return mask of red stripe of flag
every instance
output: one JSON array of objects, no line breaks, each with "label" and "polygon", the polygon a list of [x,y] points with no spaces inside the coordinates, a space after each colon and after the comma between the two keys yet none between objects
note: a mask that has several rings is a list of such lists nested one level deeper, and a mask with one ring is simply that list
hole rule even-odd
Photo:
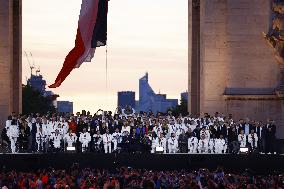
[{"label": "red stripe of flag", "polygon": [[[106,13],[102,15],[102,12],[105,12],[105,8],[99,8],[104,6],[101,5],[108,5],[105,3],[109,0],[82,0],[82,3],[78,25],[75,43],[75,47],[70,51],[66,57],[62,68],[53,84],[48,87],[55,88],[60,86],[63,81],[64,81],[74,68],[78,67],[84,62],[88,60],[90,61],[90,58],[94,52],[95,46],[94,48],[91,43],[93,38],[97,36],[93,36],[94,28],[100,28],[100,26],[96,26],[97,23],[101,23],[101,19],[105,17],[105,21],[104,19],[102,20],[106,22],[106,16],[107,17]],[[98,15],[101,15],[99,21],[98,19]],[[102,31],[106,33],[106,28]]]}]

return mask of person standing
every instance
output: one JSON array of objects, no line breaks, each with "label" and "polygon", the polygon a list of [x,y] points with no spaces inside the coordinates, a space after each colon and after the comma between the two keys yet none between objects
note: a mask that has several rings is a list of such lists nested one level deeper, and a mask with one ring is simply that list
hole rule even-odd
[{"label": "person standing", "polygon": [[201,153],[208,153],[208,141],[205,136],[206,135],[202,135],[199,137],[201,137],[198,143],[198,152]]},{"label": "person standing", "polygon": [[59,152],[61,147],[61,143],[62,137],[60,134],[58,128],[57,130],[56,128],[55,133],[52,134],[50,138],[50,139],[53,143],[53,150],[56,150],[54,151]]},{"label": "person standing", "polygon": [[38,121],[34,118],[32,118],[32,121],[30,125],[31,132],[30,139],[30,144],[29,149],[31,152],[35,152],[36,150],[36,139],[37,127],[37,123]]},{"label": "person standing", "polygon": [[11,145],[11,149],[12,153],[16,153],[16,146],[17,140],[19,136],[19,129],[17,124],[17,120],[13,119],[11,122],[11,124],[7,132],[7,136],[9,137]]},{"label": "person standing", "polygon": [[112,138],[111,134],[110,134],[108,129],[106,129],[106,133],[104,134],[103,135],[103,139],[104,149],[105,153],[110,153],[112,152],[111,145]]},{"label": "person standing", "polygon": [[254,129],[252,129],[251,132],[248,137],[248,143],[249,143],[252,150],[256,150],[257,148],[258,141],[258,137],[256,133],[255,134]]},{"label": "person standing", "polygon": [[151,153],[155,153],[156,149],[156,147],[160,146],[159,145],[159,138],[155,132],[152,132],[151,135]]},{"label": "person standing", "polygon": [[159,147],[163,147],[163,153],[166,153],[167,145],[167,139],[165,138],[163,133],[161,133],[159,139]]},{"label": "person standing", "polygon": [[86,131],[88,129],[84,128],[83,129],[82,133],[80,133],[79,141],[81,144],[82,148],[82,152],[86,152],[88,150],[89,144],[91,140],[91,138],[90,133]]},{"label": "person standing", "polygon": [[19,138],[18,137],[19,145],[19,151],[22,152],[27,152],[28,150],[29,142],[30,132],[30,128],[28,126],[26,121],[24,120],[23,119],[22,126],[20,129]]},{"label": "person standing", "polygon": [[43,132],[43,131],[42,127],[39,127],[38,132],[36,134],[37,152],[42,152],[44,151],[45,135]]},{"label": "person standing", "polygon": [[228,130],[228,136],[227,140],[228,144],[228,152],[231,153],[238,153],[238,147],[239,149],[238,140],[238,133],[234,124],[233,125],[232,124]]},{"label": "person standing", "polygon": [[121,142],[121,133],[120,133],[118,128],[116,128],[114,133],[112,135],[112,141],[114,148],[113,146],[113,151],[116,151],[117,149],[118,144],[122,143]]},{"label": "person standing", "polygon": [[188,145],[188,139],[186,135],[185,134],[184,130],[182,130],[180,135],[179,136],[178,140],[180,153],[187,153]]},{"label": "person standing", "polygon": [[64,139],[64,140],[67,144],[67,147],[71,147],[75,146],[77,139],[77,137],[75,133],[74,132],[73,134],[71,129],[69,129],[67,134],[65,134]]},{"label": "person standing", "polygon": [[100,133],[100,130],[97,130],[97,133],[93,135],[94,149],[93,149],[96,153],[100,153],[102,150],[102,143],[103,137]]},{"label": "person standing", "polygon": [[275,151],[275,147],[276,131],[276,125],[275,125],[273,120],[269,120],[268,124],[266,126],[266,149],[267,151],[265,152],[272,154],[272,153],[276,153]]},{"label": "person standing", "polygon": [[171,136],[168,140],[168,147],[169,153],[177,153],[178,149],[178,141],[175,136],[175,133],[171,133]]},{"label": "person standing", "polygon": [[209,149],[211,154],[217,153],[215,151],[215,147],[216,139],[214,134],[209,140]]},{"label": "person standing", "polygon": [[263,145],[262,139],[263,141],[263,134],[262,136],[263,130],[263,125],[261,121],[260,122],[256,122],[255,127],[254,129],[256,134],[257,134],[258,140],[257,148],[259,152],[264,152],[263,149],[264,149],[262,143]]},{"label": "person standing", "polygon": [[220,138],[216,140],[215,147],[215,152],[219,154],[226,153],[227,147],[227,145],[225,139],[224,140],[223,135],[220,135]]},{"label": "person standing", "polygon": [[197,137],[195,137],[194,133],[190,133],[190,135],[188,139],[188,152],[191,153],[197,153],[198,141]]},{"label": "person standing", "polygon": [[247,145],[246,139],[246,135],[244,134],[244,130],[240,130],[240,134],[238,136],[238,141],[240,145],[241,148],[245,148]]}]

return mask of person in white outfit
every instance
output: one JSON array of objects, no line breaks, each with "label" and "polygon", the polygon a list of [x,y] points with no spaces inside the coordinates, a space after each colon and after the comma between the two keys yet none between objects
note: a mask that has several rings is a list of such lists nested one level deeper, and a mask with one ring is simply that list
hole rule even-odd
[{"label": "person in white outfit", "polygon": [[51,134],[50,139],[52,142],[53,140],[53,147],[54,147],[56,151],[59,151],[61,147],[61,143],[62,137],[59,132],[60,131],[56,129],[55,132],[56,133]]},{"label": "person in white outfit", "polygon": [[252,129],[250,134],[248,136],[248,142],[253,150],[256,149],[257,149],[258,137],[256,133],[255,133],[253,129]]},{"label": "person in white outfit", "polygon": [[175,136],[175,133],[172,133],[170,138],[168,140],[168,147],[169,153],[177,153],[178,149],[178,141]]},{"label": "person in white outfit", "polygon": [[12,153],[16,153],[16,146],[17,140],[19,136],[19,129],[17,123],[17,121],[16,120],[12,120],[8,130],[7,131],[7,135],[9,138],[11,145],[11,149]]},{"label": "person in white outfit", "polygon": [[156,133],[154,132],[152,132],[151,135],[150,140],[151,138],[151,153],[155,153],[156,147],[158,147],[159,143],[159,139]]},{"label": "person in white outfit", "polygon": [[159,139],[158,138],[159,142],[159,146],[158,144],[159,147],[163,147],[163,153],[166,153],[167,147],[167,140],[161,132]]},{"label": "person in white outfit", "polygon": [[96,152],[101,152],[102,150],[101,145],[103,138],[102,134],[101,136],[99,129],[96,134],[93,135],[94,145],[94,149],[91,150],[94,150]]},{"label": "person in white outfit", "polygon": [[112,135],[113,149],[113,151],[116,151],[117,149],[117,145],[121,143],[121,137],[122,137],[121,133],[120,133],[118,128],[116,128],[114,133]]},{"label": "person in white outfit", "polygon": [[196,138],[192,132],[188,140],[188,153],[197,153],[198,141],[197,136]]},{"label": "person in white outfit", "polygon": [[215,148],[216,140],[217,140],[214,135],[213,137],[209,139],[209,149],[211,154],[216,153]]},{"label": "person in white outfit", "polygon": [[216,140],[215,145],[215,152],[220,154],[222,153],[226,153],[227,147],[227,145],[225,139],[224,140],[223,135],[220,135],[220,138]]},{"label": "person in white outfit", "polygon": [[111,149],[112,135],[110,134],[108,129],[106,129],[106,133],[104,134],[103,135],[103,141],[104,149],[105,153],[111,153],[112,151]]},{"label": "person in white outfit", "polygon": [[206,139],[204,134],[202,135],[201,136],[201,137],[198,143],[198,152],[201,153],[208,153],[208,140]]},{"label": "person in white outfit", "polygon": [[91,138],[90,133],[86,131],[86,128],[84,128],[82,133],[80,133],[79,141],[82,145],[82,152],[86,152],[88,148],[89,144],[91,140]]},{"label": "person in white outfit", "polygon": [[44,150],[44,144],[46,141],[45,142],[46,137],[45,139],[46,136],[43,131],[42,127],[39,127],[38,129],[38,133],[37,131],[36,135],[37,151],[39,152]]},{"label": "person in white outfit", "polygon": [[239,135],[238,136],[238,141],[240,145],[240,147],[242,147],[243,148],[247,146],[246,137],[245,133],[244,135],[244,130],[241,130]]},{"label": "person in white outfit", "polygon": [[66,135],[65,133],[64,140],[67,144],[67,147],[71,147],[76,146],[74,144],[76,143],[77,139],[77,137],[75,133],[72,133],[72,130],[69,129],[68,133]]}]

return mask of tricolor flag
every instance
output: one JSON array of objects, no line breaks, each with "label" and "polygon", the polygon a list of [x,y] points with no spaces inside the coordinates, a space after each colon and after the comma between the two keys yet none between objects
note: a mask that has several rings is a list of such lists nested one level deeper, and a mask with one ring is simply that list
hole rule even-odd
[{"label": "tricolor flag", "polygon": [[84,62],[90,62],[94,55],[96,47],[105,46],[107,39],[107,20],[108,4],[108,0],[82,0],[81,9],[78,24],[77,33],[75,42],[75,46],[69,53],[66,57],[62,68],[53,84],[48,87],[55,88],[60,86],[61,84],[71,72],[74,68],[78,68]]}]

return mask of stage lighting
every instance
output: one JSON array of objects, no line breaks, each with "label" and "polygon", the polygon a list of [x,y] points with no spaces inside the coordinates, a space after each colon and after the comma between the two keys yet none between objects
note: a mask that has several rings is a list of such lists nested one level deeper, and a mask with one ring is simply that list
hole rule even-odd
[{"label": "stage lighting", "polygon": [[156,147],[155,152],[159,154],[164,152],[164,148],[162,147]]},{"label": "stage lighting", "polygon": [[245,147],[240,147],[240,154],[247,154],[249,152],[249,148]]}]

